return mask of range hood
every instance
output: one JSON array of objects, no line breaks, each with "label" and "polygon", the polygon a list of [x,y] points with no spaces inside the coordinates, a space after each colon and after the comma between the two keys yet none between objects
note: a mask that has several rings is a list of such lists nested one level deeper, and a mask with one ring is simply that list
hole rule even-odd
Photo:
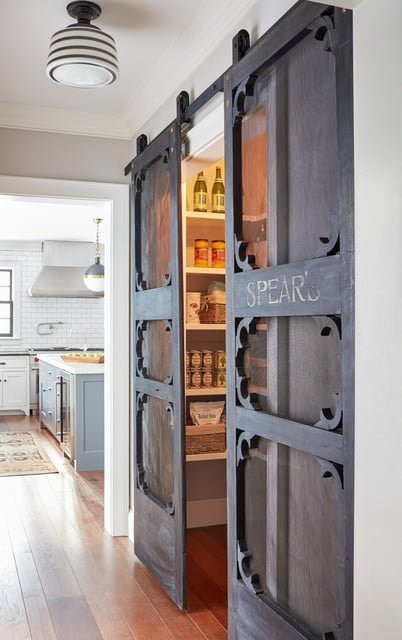
[{"label": "range hood", "polygon": [[42,246],[42,269],[37,277],[28,289],[28,294],[32,297],[53,297],[76,298],[95,298],[102,297],[104,293],[95,293],[87,288],[83,279],[85,272],[94,261],[95,249],[93,242],[43,241]]}]

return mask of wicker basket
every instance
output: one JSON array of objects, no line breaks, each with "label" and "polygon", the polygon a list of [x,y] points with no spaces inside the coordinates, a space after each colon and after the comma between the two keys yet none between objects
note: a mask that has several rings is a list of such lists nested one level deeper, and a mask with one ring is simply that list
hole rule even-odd
[{"label": "wicker basket", "polygon": [[217,425],[204,425],[200,426],[196,425],[190,425],[186,426],[186,455],[219,452],[225,452],[226,448],[226,434],[225,423],[220,423]]},{"label": "wicker basket", "polygon": [[226,315],[226,306],[225,304],[209,302],[208,296],[201,296],[200,320],[201,324],[220,324],[225,323]]}]

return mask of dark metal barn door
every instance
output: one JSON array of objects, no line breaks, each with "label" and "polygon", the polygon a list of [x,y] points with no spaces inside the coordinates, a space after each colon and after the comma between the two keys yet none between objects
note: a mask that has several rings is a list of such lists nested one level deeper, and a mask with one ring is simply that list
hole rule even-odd
[{"label": "dark metal barn door", "polygon": [[137,142],[138,155],[131,164],[132,188],[131,228],[132,258],[131,272],[132,302],[132,429],[134,444],[134,519],[135,553],[154,575],[179,607],[185,607],[184,581],[185,561],[185,511],[183,479],[184,460],[183,445],[183,406],[184,400],[182,376],[183,365],[181,249],[180,149],[179,127],[174,123],[147,146],[145,136],[140,136]]},{"label": "dark metal barn door", "polygon": [[229,636],[231,640],[352,640],[352,628],[354,371],[353,366],[353,224],[352,71],[352,13],[312,2],[300,2],[246,53],[225,75],[225,119],[227,218],[227,331],[228,393],[227,406],[229,531]]}]

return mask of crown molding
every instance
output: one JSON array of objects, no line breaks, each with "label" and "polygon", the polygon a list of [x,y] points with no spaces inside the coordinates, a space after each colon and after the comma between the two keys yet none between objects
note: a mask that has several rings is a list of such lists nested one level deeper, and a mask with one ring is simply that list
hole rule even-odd
[{"label": "crown molding", "polygon": [[128,125],[120,113],[101,113],[71,110],[33,105],[0,102],[0,127],[7,128],[75,135],[80,135],[127,140],[131,138]]},{"label": "crown molding", "polygon": [[[146,87],[147,91],[138,92],[124,113],[124,120],[129,123],[130,131],[130,138],[134,138],[149,119],[174,93],[180,91],[179,87],[185,83],[219,43],[226,40],[231,44],[232,39],[239,28],[243,18],[258,0],[232,0],[230,4],[230,16],[227,15],[227,8],[218,13],[219,4],[217,3],[213,21],[208,24],[208,37],[204,41],[201,47],[195,47],[180,58],[180,65],[175,65],[175,74],[164,73],[163,69],[160,73],[150,72],[147,79]],[[186,31],[175,42],[175,49],[182,52]],[[222,67],[221,74],[226,70]],[[165,57],[169,56],[168,50]]]}]

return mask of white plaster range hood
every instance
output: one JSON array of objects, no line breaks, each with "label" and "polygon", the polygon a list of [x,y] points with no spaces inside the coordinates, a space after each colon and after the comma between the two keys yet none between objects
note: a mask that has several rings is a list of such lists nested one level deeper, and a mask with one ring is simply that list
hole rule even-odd
[{"label": "white plaster range hood", "polygon": [[42,269],[37,277],[28,289],[28,294],[33,297],[91,298],[102,297],[103,293],[99,294],[87,289],[83,279],[86,270],[94,262],[95,244],[90,242],[44,241],[42,245]]}]

